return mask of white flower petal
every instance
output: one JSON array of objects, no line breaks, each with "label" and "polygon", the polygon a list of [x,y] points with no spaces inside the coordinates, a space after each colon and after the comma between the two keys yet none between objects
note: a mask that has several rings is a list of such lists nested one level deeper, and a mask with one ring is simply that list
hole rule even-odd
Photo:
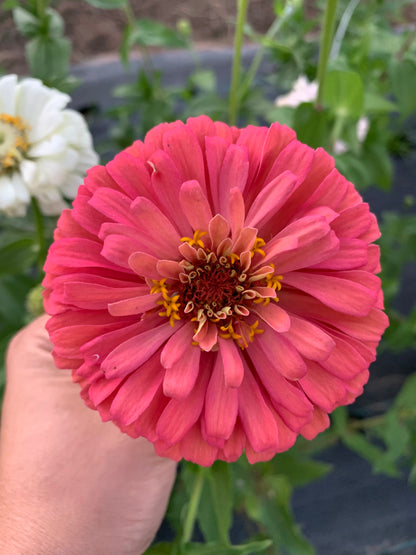
[{"label": "white flower petal", "polygon": [[17,84],[17,76],[13,74],[0,78],[0,113],[5,113],[11,115],[15,115],[15,92]]},{"label": "white flower petal", "polygon": [[56,189],[58,189],[67,177],[68,173],[67,169],[61,165],[59,157],[57,159],[49,158],[42,158],[37,161],[37,172],[34,181],[27,185],[31,193],[35,195],[37,191],[43,188],[52,186]]},{"label": "white flower petal", "polygon": [[16,91],[16,111],[22,118],[32,126],[35,123],[51,95],[52,89],[43,86],[42,82],[40,80],[32,78],[28,78],[20,81]]},{"label": "white flower petal", "polygon": [[365,117],[362,117],[358,120],[356,130],[356,134],[358,141],[362,143],[366,138],[369,130],[370,124],[370,123],[369,119]]},{"label": "white flower petal", "polygon": [[333,146],[333,150],[334,154],[342,154],[348,151],[349,149],[348,144],[344,141],[339,139],[337,140],[336,140]]},{"label": "white flower petal", "polygon": [[43,214],[53,216],[58,215],[66,208],[68,208],[68,204],[64,201],[59,193],[54,189],[49,189],[47,190],[41,190],[36,193],[35,197],[38,201],[40,210]]},{"label": "white flower petal", "polygon": [[20,172],[23,180],[26,184],[30,184],[31,183],[36,179],[37,168],[36,163],[30,160],[25,159],[21,162],[20,167]]},{"label": "white flower petal", "polygon": [[36,158],[46,156],[53,156],[57,154],[61,153],[66,149],[67,143],[65,139],[60,135],[53,135],[49,137],[49,138],[34,144],[28,149],[27,155],[31,158]]},{"label": "white flower petal", "polygon": [[0,211],[5,213],[9,216],[24,216],[26,212],[26,208],[30,201],[30,196],[26,188],[20,175],[16,172],[10,176],[0,176]]},{"label": "white flower petal", "polygon": [[279,107],[292,107],[294,108],[304,102],[313,102],[316,98],[318,90],[318,85],[315,81],[311,82],[304,76],[300,76],[294,83],[292,90],[288,94],[277,97],[274,103]]},{"label": "white flower petal", "polygon": [[73,173],[68,175],[66,179],[60,189],[62,193],[66,198],[70,199],[74,199],[77,193],[79,186],[82,184],[85,173],[84,172],[79,174]]}]

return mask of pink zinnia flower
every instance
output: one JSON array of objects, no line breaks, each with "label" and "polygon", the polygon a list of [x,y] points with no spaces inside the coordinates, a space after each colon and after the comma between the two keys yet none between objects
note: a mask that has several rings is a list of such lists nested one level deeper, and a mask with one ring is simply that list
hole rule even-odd
[{"label": "pink zinnia flower", "polygon": [[298,434],[310,439],[329,425],[328,413],[338,406],[350,403],[361,393],[381,335],[387,325],[379,279],[374,274],[379,271],[379,248],[371,243],[380,236],[376,219],[355,189],[335,168],[333,159],[321,149],[314,150],[296,140],[294,131],[277,123],[268,128],[250,126],[241,130],[202,116],[186,121],[159,125],[105,166],[91,168],[71,210],[63,211],[45,267],[45,306],[52,317],[48,324],[57,367],[72,369],[73,379],[81,384],[84,401],[133,437],[144,436],[154,443],[157,453],[178,460],[182,457],[205,466],[217,459],[234,461],[245,451],[250,462],[266,460],[292,446]]}]

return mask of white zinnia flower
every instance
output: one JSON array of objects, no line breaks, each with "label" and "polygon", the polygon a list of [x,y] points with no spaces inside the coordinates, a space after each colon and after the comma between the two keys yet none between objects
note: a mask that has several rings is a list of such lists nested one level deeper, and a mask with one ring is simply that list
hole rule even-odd
[{"label": "white zinnia flower", "polygon": [[313,102],[316,98],[318,91],[318,84],[314,81],[310,83],[306,77],[302,75],[294,82],[292,90],[288,94],[279,96],[276,99],[275,104],[279,107],[286,107],[284,106],[295,108],[302,103]]},{"label": "white zinnia flower", "polygon": [[98,157],[92,146],[92,139],[85,122],[81,115],[73,110],[64,109],[70,100],[68,95],[47,87],[40,80],[29,78],[24,79],[19,82],[16,75],[6,75],[0,79],[0,211],[10,216],[23,216],[32,196],[38,201],[41,211],[46,215],[57,215],[67,206],[63,197],[74,198],[87,169],[98,163]]}]

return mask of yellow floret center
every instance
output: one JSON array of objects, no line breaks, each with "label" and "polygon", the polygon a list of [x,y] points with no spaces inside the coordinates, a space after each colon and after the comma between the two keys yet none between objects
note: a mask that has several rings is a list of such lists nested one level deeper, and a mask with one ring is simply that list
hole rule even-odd
[{"label": "yellow floret center", "polygon": [[[219,337],[232,339],[243,349],[247,348],[248,344],[254,340],[255,335],[263,333],[263,329],[259,328],[259,320],[246,321],[246,317],[250,315],[252,303],[267,305],[271,300],[278,301],[273,292],[281,289],[282,276],[275,274],[273,264],[263,266],[264,274],[257,264],[254,275],[250,270],[250,263],[245,255],[234,252],[211,251],[207,232],[197,230],[192,237],[183,237],[180,242],[187,243],[195,249],[195,259],[191,262],[185,259],[180,262],[183,269],[178,276],[179,280],[173,282],[169,279],[151,280],[150,293],[161,295],[157,303],[162,309],[158,314],[169,319],[170,326],[174,327],[176,321],[187,318],[194,322],[196,335],[208,323],[217,325]],[[256,256],[265,257],[265,241],[259,237],[255,240],[250,252],[251,260]]]},{"label": "yellow floret center", "polygon": [[1,112],[0,117],[0,174],[12,171],[18,167],[29,147],[28,137],[27,135],[28,127],[19,116],[12,116]]}]

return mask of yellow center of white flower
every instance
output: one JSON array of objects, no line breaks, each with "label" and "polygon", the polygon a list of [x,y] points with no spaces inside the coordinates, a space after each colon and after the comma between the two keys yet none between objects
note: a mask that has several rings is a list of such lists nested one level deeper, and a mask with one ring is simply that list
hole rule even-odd
[{"label": "yellow center of white flower", "polygon": [[27,134],[28,127],[19,116],[12,116],[1,112],[0,117],[0,175],[4,173],[12,171],[18,167],[24,156],[29,146]]}]

